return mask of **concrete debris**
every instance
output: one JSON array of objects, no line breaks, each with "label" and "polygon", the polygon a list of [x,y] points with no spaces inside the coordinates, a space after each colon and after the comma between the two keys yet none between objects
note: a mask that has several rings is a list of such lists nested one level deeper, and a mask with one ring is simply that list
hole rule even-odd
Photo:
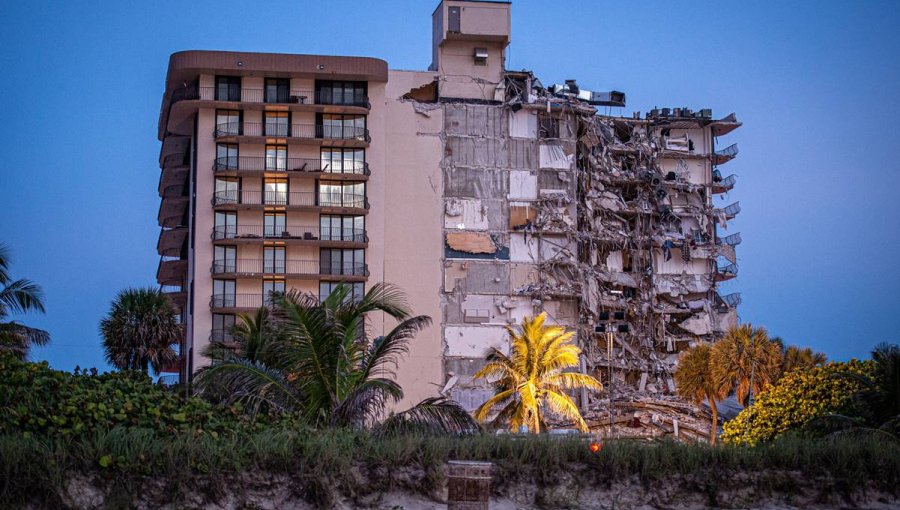
[{"label": "concrete debris", "polygon": [[[673,375],[679,352],[698,342],[713,342],[736,322],[740,294],[718,295],[718,283],[736,275],[735,246],[741,242],[738,234],[719,239],[718,231],[740,211],[739,202],[723,209],[713,208],[713,195],[730,191],[734,178],[724,184],[717,166],[735,156],[737,149],[716,153],[714,139],[740,125],[733,116],[713,121],[710,110],[656,108],[645,116],[619,117],[598,114],[596,106],[624,105],[624,94],[581,91],[573,81],[546,91],[529,71],[507,72],[494,103],[437,100],[444,117],[442,170],[447,255],[444,270],[443,322],[446,384],[443,390],[472,410],[491,395],[489,387],[460,370],[482,364],[487,348],[509,349],[504,326],[545,310],[553,321],[575,329],[584,354],[584,370],[614,387],[616,433],[649,436],[669,434],[700,439],[708,436],[709,416],[705,409],[678,400]],[[609,424],[609,392],[592,396],[582,394],[581,405],[590,423],[601,429]],[[614,335],[613,349],[607,349],[606,331]]]}]

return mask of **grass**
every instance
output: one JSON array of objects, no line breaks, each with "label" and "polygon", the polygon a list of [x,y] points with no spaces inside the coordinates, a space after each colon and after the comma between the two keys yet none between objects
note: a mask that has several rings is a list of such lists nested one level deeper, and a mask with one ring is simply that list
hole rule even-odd
[{"label": "grass", "polygon": [[[895,495],[900,485],[900,444],[858,437],[818,440],[789,437],[757,447],[714,447],[669,442],[616,441],[605,444],[600,453],[592,453],[583,440],[569,438],[492,436],[452,437],[405,436],[382,438],[350,431],[267,431],[246,436],[215,439],[208,436],[175,435],[161,439],[152,431],[130,428],[118,428],[79,440],[55,440],[38,437],[0,436],[0,501],[15,506],[30,503],[50,507],[63,506],[61,494],[71,474],[94,475],[107,494],[107,506],[131,507],[131,497],[147,479],[163,484],[157,504],[178,503],[187,489],[202,490],[212,500],[222,496],[239,473],[262,473],[290,476],[300,496],[318,507],[332,504],[337,496],[361,497],[398,488],[430,495],[444,484],[443,463],[449,459],[490,461],[495,464],[493,482],[495,493],[520,482],[548,488],[575,478],[580,486],[607,486],[616,480],[635,479],[646,485],[674,476],[702,480],[703,490],[715,490],[736,473],[799,473],[805,479],[832,479],[833,490],[848,494],[873,487]],[[771,476],[765,489],[777,492],[796,490],[781,477]]]}]

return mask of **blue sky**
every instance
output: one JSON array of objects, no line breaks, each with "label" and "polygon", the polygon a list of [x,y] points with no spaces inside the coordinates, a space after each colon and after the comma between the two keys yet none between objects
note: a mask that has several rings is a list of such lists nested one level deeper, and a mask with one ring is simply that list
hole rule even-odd
[{"label": "blue sky", "polygon": [[[515,0],[508,69],[532,69],[546,85],[574,77],[583,88],[626,91],[629,103],[623,114],[659,106],[709,107],[719,117],[735,111],[745,126],[720,140],[720,146],[739,142],[740,155],[721,169],[740,178],[726,202],[740,200],[744,209],[727,232],[741,231],[744,242],[739,248],[740,277],[723,290],[743,292],[742,321],[765,326],[791,343],[811,346],[837,359],[865,356],[878,341],[900,342],[895,321],[900,315],[900,239],[900,169],[894,124],[900,113],[900,2],[546,2]],[[28,277],[44,286],[48,314],[15,318],[50,331],[54,344],[33,354],[59,368],[104,366],[97,325],[116,293],[125,286],[153,285],[156,270],[158,151],[156,128],[168,57],[175,50],[206,49],[373,56],[387,60],[392,69],[425,69],[429,63],[432,1],[229,2],[221,1],[0,2],[0,46],[2,114],[0,137],[4,155],[0,168],[0,238],[14,250],[13,276]]]}]

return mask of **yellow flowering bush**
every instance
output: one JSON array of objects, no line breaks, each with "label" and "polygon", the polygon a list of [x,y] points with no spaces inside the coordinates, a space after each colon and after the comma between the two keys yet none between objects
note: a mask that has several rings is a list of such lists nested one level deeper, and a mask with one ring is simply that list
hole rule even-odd
[{"label": "yellow flowering bush", "polygon": [[862,383],[847,374],[871,376],[875,367],[872,361],[859,361],[854,359],[848,362],[834,362],[807,370],[801,370],[788,373],[771,388],[757,397],[753,405],[746,408],[733,419],[724,424],[722,438],[725,443],[754,445],[762,441],[768,441],[788,431],[797,429],[807,424],[811,419],[834,413],[855,415],[853,396],[862,389]]}]

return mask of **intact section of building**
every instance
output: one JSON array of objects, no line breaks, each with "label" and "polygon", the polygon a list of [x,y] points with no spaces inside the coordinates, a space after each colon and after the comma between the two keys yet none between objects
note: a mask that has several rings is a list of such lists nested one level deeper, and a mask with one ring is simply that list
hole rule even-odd
[{"label": "intact section of building", "polygon": [[[741,236],[723,232],[740,206],[716,207],[712,198],[733,188],[736,179],[719,168],[737,155],[736,146],[717,147],[717,139],[741,125],[732,115],[716,121],[708,109],[664,108],[628,117],[604,115],[600,111],[626,105],[624,93],[583,91],[574,80],[546,87],[531,73],[505,71],[505,57],[510,38],[510,3],[444,0],[433,13],[433,55],[429,71],[388,71],[386,62],[368,58],[185,51],[172,56],[160,120],[161,158],[160,281],[182,307],[186,326],[183,362],[176,369],[185,377],[206,362],[200,353],[211,338],[227,338],[236,313],[264,305],[270,292],[293,288],[325,296],[337,282],[351,282],[361,294],[371,282],[387,281],[405,288],[415,312],[435,318],[435,325],[419,335],[398,375],[410,402],[442,392],[473,410],[487,398],[491,389],[472,378],[490,348],[509,349],[504,327],[545,310],[554,322],[575,328],[585,354],[582,369],[604,380],[615,379],[617,413],[632,420],[643,401],[674,408],[672,374],[678,353],[694,342],[713,341],[737,321],[738,294],[720,294],[719,284],[737,276],[735,248]],[[607,420],[608,394],[581,398],[590,419]],[[392,325],[382,317],[373,317],[368,327],[377,335]]]}]

